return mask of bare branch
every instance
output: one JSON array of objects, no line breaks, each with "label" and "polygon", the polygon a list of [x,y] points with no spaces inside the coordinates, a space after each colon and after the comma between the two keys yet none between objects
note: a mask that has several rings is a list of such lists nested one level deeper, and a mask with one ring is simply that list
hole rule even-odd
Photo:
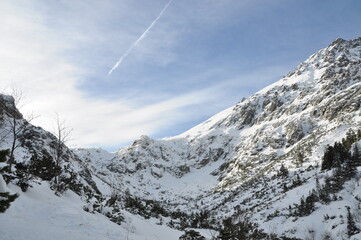
[{"label": "bare branch", "polygon": [[19,147],[21,144],[18,140],[21,134],[25,131],[30,127],[29,122],[37,117],[32,115],[31,115],[29,119],[25,120],[23,116],[19,110],[26,105],[23,92],[17,88],[13,87],[12,86],[11,93],[12,98],[6,99],[6,97],[2,98],[1,104],[3,105],[2,112],[2,120],[4,124],[2,134],[0,137],[0,143],[4,141],[10,136],[11,140],[11,145],[9,159],[9,168],[11,172],[12,166],[15,162],[14,155],[15,149]]},{"label": "bare branch", "polygon": [[[64,120],[60,120],[60,116],[56,113],[55,122],[55,129],[53,132],[56,138],[55,146],[53,148],[53,155],[57,169],[61,169],[61,165],[63,154],[64,156],[64,151],[66,148],[66,144],[70,139],[71,134],[72,132],[72,128],[67,127]],[[61,172],[59,170],[59,172],[55,177],[55,184],[57,188],[59,185],[59,181],[58,176],[59,176]]]}]

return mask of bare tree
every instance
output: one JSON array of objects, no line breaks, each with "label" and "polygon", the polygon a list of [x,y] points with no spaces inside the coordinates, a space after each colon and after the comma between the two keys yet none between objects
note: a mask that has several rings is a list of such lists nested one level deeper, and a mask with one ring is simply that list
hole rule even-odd
[{"label": "bare tree", "polygon": [[19,146],[18,139],[20,132],[22,132],[24,124],[18,126],[18,118],[23,116],[20,115],[19,117],[18,112],[18,107],[20,108],[19,104],[23,98],[23,96],[22,92],[15,90],[14,90],[12,95],[14,99],[14,100],[10,109],[9,114],[10,131],[12,136],[12,143],[10,151],[9,164],[9,168],[11,172],[12,165],[14,162],[14,153],[15,149]]},{"label": "bare tree", "polygon": [[[64,120],[60,120],[59,116],[60,115],[56,114],[55,123],[56,124],[55,129],[53,132],[56,138],[54,145],[52,149],[52,152],[56,167],[56,169],[61,169],[61,165],[63,157],[64,153],[65,155],[66,143],[70,140],[70,136],[72,132],[72,128],[67,127]],[[55,185],[58,186],[59,184],[59,179],[60,171],[57,172],[55,176]]]},{"label": "bare tree", "polygon": [[3,110],[4,119],[7,123],[4,127],[5,130],[3,134],[0,138],[0,141],[4,141],[8,136],[11,136],[11,142],[9,158],[8,162],[9,164],[9,170],[11,173],[12,166],[15,162],[14,155],[15,150],[22,144],[18,141],[22,133],[30,127],[29,122],[33,120],[36,116],[29,115],[26,121],[23,117],[19,110],[25,105],[23,92],[16,88],[13,88],[11,92],[12,99],[7,99],[3,98],[1,102],[3,106],[2,110]]}]

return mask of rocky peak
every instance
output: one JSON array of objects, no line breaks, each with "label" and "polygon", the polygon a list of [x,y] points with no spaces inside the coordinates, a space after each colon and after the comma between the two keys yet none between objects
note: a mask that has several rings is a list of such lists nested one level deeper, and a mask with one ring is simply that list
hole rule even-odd
[{"label": "rocky peak", "polygon": [[11,96],[2,94],[0,94],[0,115],[2,116],[5,114],[9,116],[14,117],[17,119],[21,119],[24,117],[16,107],[15,103],[15,99]]},{"label": "rocky peak", "polygon": [[361,81],[361,38],[352,40],[348,40],[338,39],[326,48],[320,50],[279,81],[255,94],[245,101],[241,102],[234,107],[233,112],[226,122],[227,126],[236,125],[238,129],[261,122],[265,120],[272,120],[283,114],[294,114],[311,106],[317,106],[328,96],[339,92]]}]

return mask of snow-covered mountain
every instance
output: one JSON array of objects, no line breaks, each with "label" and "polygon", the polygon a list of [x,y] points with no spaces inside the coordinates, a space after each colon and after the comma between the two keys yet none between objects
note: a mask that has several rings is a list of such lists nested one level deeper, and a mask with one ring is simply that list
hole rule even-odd
[{"label": "snow-covered mountain", "polygon": [[[229,218],[232,224],[251,223],[269,235],[259,235],[259,239],[274,236],[285,239],[295,238],[304,239],[361,239],[361,211],[361,190],[359,186],[360,166],[357,162],[357,146],[361,146],[361,38],[351,40],[338,39],[329,46],[318,51],[280,80],[186,132],[177,136],[157,140],[144,136],[129,146],[113,154],[101,149],[82,149],[68,150],[62,167],[75,176],[78,188],[69,185],[69,189],[75,191],[83,200],[86,210],[99,212],[116,222],[115,216],[124,221],[124,216],[134,214],[142,216],[161,225],[183,230],[190,227],[220,230],[220,240],[227,223]],[[34,128],[32,138],[24,137],[25,144],[17,150],[18,161],[28,161],[33,154],[51,148],[51,135],[38,128]],[[330,167],[324,167],[325,152],[338,146],[335,142],[342,142],[345,154],[337,157],[339,164],[333,159]],[[357,172],[347,172],[351,167]],[[87,197],[85,189],[91,194]],[[355,162],[349,165],[349,159]],[[10,147],[5,144],[1,148]]]},{"label": "snow-covered mountain", "polygon": [[[164,196],[170,195],[176,198],[180,196],[198,197],[206,192],[232,189],[278,166],[283,160],[291,169],[300,165],[297,155],[303,154],[306,159],[315,159],[316,162],[303,160],[305,165],[317,164],[322,156],[326,145],[342,139],[350,128],[356,130],[360,127],[361,80],[360,61],[361,48],[359,39],[349,41],[338,39],[328,47],[317,52],[291,72],[274,84],[243,100],[235,106],[220,113],[205,122],[178,136],[157,140],[143,136],[130,146],[120,150],[112,156],[107,153],[103,156],[102,166],[114,173],[118,173],[124,182],[129,181],[139,196],[148,196],[160,199]],[[78,150],[78,154],[84,158],[97,159],[97,150]],[[141,186],[147,184],[147,189]],[[146,191],[150,187],[153,191]]]}]

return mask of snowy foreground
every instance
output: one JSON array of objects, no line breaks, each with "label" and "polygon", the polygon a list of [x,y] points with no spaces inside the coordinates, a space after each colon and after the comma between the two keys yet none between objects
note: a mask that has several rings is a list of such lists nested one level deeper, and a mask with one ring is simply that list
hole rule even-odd
[{"label": "snowy foreground", "polygon": [[[84,204],[78,196],[69,190],[60,197],[56,196],[49,188],[49,186],[45,181],[40,184],[29,189],[26,193],[22,193],[20,189],[16,187],[11,187],[11,190],[20,194],[20,196],[4,214],[0,214],[0,240],[61,240],[65,239],[72,240],[121,240],[125,239],[138,240],[165,240],[178,239],[182,232],[171,229],[165,226],[160,226],[150,221],[146,221],[141,217],[124,212],[127,221],[120,226],[110,221],[103,215],[97,213],[93,214],[83,211],[82,207]],[[18,230],[21,226],[21,231]]]}]

